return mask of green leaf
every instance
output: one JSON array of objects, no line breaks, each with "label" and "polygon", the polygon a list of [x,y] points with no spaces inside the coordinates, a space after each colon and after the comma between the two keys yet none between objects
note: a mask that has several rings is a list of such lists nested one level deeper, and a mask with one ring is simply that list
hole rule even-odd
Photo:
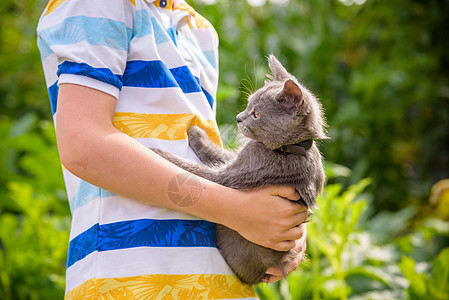
[{"label": "green leaf", "polygon": [[398,265],[400,268],[404,276],[410,283],[409,288],[411,296],[414,297],[425,297],[427,292],[426,283],[426,274],[419,274],[415,269],[415,261],[411,257],[403,256],[401,260]]},{"label": "green leaf", "polygon": [[36,114],[32,113],[27,113],[29,114],[26,114],[14,123],[14,126],[11,128],[10,135],[11,138],[17,137],[26,133],[30,131],[36,124],[38,119]]},{"label": "green leaf", "polygon": [[325,173],[327,178],[329,179],[339,177],[349,177],[352,173],[350,169],[342,165],[337,164],[329,161],[324,162]]},{"label": "green leaf", "polygon": [[433,299],[440,300],[447,299],[449,292],[449,247],[442,250],[439,254],[437,258],[433,263],[433,269],[430,277],[428,281],[429,290],[433,298]]},{"label": "green leaf", "polygon": [[381,212],[374,217],[369,221],[367,225],[368,229],[375,237],[377,243],[382,244],[388,242],[391,238],[403,231],[408,226],[411,219],[416,215],[417,211],[415,207],[410,206],[408,207],[396,212],[385,211]]}]

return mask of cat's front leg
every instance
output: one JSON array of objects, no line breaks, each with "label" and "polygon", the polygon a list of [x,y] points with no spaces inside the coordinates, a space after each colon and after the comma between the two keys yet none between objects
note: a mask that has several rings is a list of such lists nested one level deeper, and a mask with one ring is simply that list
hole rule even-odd
[{"label": "cat's front leg", "polygon": [[156,148],[149,148],[155,153],[188,172],[212,181],[216,181],[216,172],[212,169],[207,166],[203,165],[184,159],[173,154]]},{"label": "cat's front leg", "polygon": [[194,151],[200,160],[205,164],[209,166],[219,166],[228,162],[233,158],[233,154],[218,147],[210,140],[208,136],[204,130],[196,126],[192,126],[188,131],[189,143],[190,146]]}]

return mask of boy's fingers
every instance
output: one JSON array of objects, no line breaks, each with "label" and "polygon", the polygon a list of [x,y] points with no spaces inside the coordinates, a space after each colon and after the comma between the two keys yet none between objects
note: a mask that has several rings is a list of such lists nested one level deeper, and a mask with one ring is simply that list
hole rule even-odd
[{"label": "boy's fingers", "polygon": [[274,246],[269,248],[271,248],[278,251],[288,251],[296,246],[296,241],[294,240],[284,240],[286,241],[282,241],[274,245],[272,245]]},{"label": "boy's fingers", "polygon": [[294,215],[293,218],[294,218],[293,221],[296,226],[300,226],[306,221],[308,217],[308,213],[307,210],[304,210]]},{"label": "boy's fingers", "polygon": [[286,186],[272,186],[274,187],[270,187],[273,189],[271,194],[274,196],[278,196],[292,201],[297,201],[300,199],[300,195],[299,194],[294,188]]},{"label": "boy's fingers", "polygon": [[283,276],[281,269],[276,267],[270,267],[266,272],[267,275],[276,276]]}]

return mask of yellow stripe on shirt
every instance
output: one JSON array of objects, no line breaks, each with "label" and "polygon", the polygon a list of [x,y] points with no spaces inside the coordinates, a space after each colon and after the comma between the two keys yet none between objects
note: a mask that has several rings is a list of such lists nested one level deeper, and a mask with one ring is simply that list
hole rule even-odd
[{"label": "yellow stripe on shirt", "polygon": [[254,290],[249,286],[243,284],[233,275],[196,274],[176,275],[153,274],[148,275],[118,278],[95,278],[88,280],[70,291],[65,296],[65,300],[94,300],[101,299],[105,300],[128,299],[143,299],[147,300],[156,299],[224,299],[249,298],[256,297]]},{"label": "yellow stripe on shirt", "polygon": [[186,3],[178,3],[178,4],[174,6],[173,10],[182,10],[187,12],[194,17],[196,14],[195,10],[189,5]]},{"label": "yellow stripe on shirt", "polygon": [[[214,121],[204,120],[194,114],[153,114],[116,112],[113,119],[113,124],[117,129],[134,138],[152,138],[173,141],[187,139],[187,132],[190,127],[197,126],[205,130],[209,137],[217,146],[222,147],[222,144],[216,124]],[[62,164],[62,169],[66,171],[66,169]]]},{"label": "yellow stripe on shirt", "polygon": [[50,14],[52,12],[62,4],[66,0],[51,0],[47,5],[46,10],[47,10],[45,14],[46,15]]},{"label": "yellow stripe on shirt", "polygon": [[204,120],[194,114],[156,114],[134,113],[117,112],[114,116],[113,123],[116,128],[128,135],[134,138],[152,138],[173,141],[187,139],[187,132],[190,127],[197,126],[205,130],[211,140],[219,146],[221,147],[222,145],[217,127],[215,121]]},{"label": "yellow stripe on shirt", "polygon": [[196,14],[194,18],[197,26],[197,28],[213,28],[212,24],[205,18],[199,14]]}]

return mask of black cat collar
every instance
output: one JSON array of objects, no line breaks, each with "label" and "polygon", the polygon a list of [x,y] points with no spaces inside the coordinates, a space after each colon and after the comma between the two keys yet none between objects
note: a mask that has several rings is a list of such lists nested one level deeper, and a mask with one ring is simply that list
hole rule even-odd
[{"label": "black cat collar", "polygon": [[313,139],[308,139],[310,140],[306,140],[299,143],[288,145],[281,146],[280,148],[275,149],[275,151],[280,152],[284,154],[294,154],[304,156],[306,156],[306,151],[310,149],[312,147],[313,143]]}]

